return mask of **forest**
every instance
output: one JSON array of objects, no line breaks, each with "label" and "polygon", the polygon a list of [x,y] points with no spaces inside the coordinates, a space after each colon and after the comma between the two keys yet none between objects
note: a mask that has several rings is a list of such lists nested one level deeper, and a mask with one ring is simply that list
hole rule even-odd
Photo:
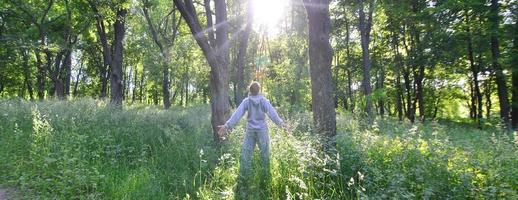
[{"label": "forest", "polygon": [[[518,0],[181,0],[2,0],[0,4],[0,156],[0,199],[356,199],[518,199]],[[269,120],[270,159],[268,180],[255,170],[244,193],[239,188],[241,146],[247,130],[244,119],[224,137],[219,137],[218,127],[225,124],[235,109],[249,98],[249,84],[253,81],[260,83],[262,93],[277,110],[288,128],[284,131]],[[260,155],[258,151],[253,157],[253,169],[262,168]]]}]

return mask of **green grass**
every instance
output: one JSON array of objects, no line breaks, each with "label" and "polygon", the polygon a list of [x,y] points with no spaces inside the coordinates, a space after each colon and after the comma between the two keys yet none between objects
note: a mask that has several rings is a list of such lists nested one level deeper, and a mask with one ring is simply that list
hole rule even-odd
[{"label": "green grass", "polygon": [[[214,147],[210,130],[210,110],[206,104],[183,109],[177,108],[165,111],[157,107],[130,106],[120,110],[111,109],[103,102],[90,99],[82,99],[70,102],[53,101],[36,103],[18,100],[0,100],[0,185],[14,187],[24,195],[19,198],[58,199],[241,199],[235,195],[239,165],[240,143],[243,137],[243,125],[237,127],[219,150]],[[271,126],[271,180],[266,191],[260,183],[260,173],[254,173],[248,199],[358,199],[362,198],[429,199],[518,199],[518,136],[492,128],[484,130],[448,123],[407,124],[388,118],[375,120],[373,125],[367,125],[365,120],[349,114],[340,114],[337,121],[338,126],[337,147],[335,153],[324,153],[320,150],[319,139],[311,134],[311,118],[309,113],[291,114],[288,121],[295,128],[292,136]],[[257,169],[259,160],[257,154],[253,166]]]}]

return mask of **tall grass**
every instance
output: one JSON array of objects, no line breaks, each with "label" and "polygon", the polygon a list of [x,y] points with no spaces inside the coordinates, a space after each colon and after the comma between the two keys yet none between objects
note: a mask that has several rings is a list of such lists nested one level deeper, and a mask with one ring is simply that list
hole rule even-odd
[{"label": "tall grass", "polygon": [[[129,106],[122,110],[110,109],[104,102],[90,99],[83,99],[70,102],[51,101],[35,103],[18,100],[0,100],[0,185],[16,186],[26,198],[61,199],[319,199],[359,199],[363,198],[430,199],[446,198],[461,199],[518,199],[518,142],[515,135],[495,129],[480,130],[448,123],[406,124],[389,118],[375,120],[373,126],[365,124],[362,119],[349,114],[340,114],[338,120],[337,149],[331,153],[322,152],[317,137],[311,134],[311,118],[309,113],[292,114],[288,120],[294,129],[292,136],[270,125],[271,145],[271,180],[266,187],[260,184],[264,177],[258,172],[253,174],[247,197],[236,195],[237,179],[241,143],[244,133],[242,125],[233,130],[220,149],[212,144],[209,106],[202,105],[180,109],[163,110],[157,107]],[[254,161],[254,168],[258,170],[260,160],[257,152]]]}]

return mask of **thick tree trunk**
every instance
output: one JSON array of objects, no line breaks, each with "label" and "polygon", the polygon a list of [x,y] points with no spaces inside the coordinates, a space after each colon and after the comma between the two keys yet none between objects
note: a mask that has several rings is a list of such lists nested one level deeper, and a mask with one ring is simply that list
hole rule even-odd
[{"label": "thick tree trunk", "polygon": [[61,50],[63,51],[58,52],[55,58],[54,62],[54,68],[48,68],[51,80],[52,80],[54,89],[54,94],[52,94],[60,100],[64,100],[64,88],[62,80],[60,78],[61,69],[63,61],[64,61],[63,57],[65,53],[66,50]]},{"label": "thick tree trunk", "polygon": [[127,13],[127,9],[119,9],[116,13],[116,19],[114,25],[114,44],[111,70],[110,83],[110,101],[112,105],[118,106],[122,106],[123,96],[123,87],[122,83],[123,79],[123,42],[122,44],[125,34],[125,17]]},{"label": "thick tree trunk", "polygon": [[[174,3],[187,23],[196,41],[200,47],[211,69],[210,72],[210,89],[211,97],[210,101],[212,111],[211,118],[213,133],[213,137],[216,143],[220,144],[220,139],[217,133],[218,129],[218,126],[223,125],[229,116],[230,112],[229,95],[229,56],[228,29],[226,5],[225,0],[214,0],[215,4],[216,28],[214,37],[213,33],[212,20],[208,20],[209,29],[208,34],[211,39],[210,44],[204,30],[201,27],[193,2],[194,1],[188,0],[183,1],[179,0],[174,0]],[[209,7],[210,0],[205,0],[205,8]],[[214,42],[212,42],[212,38],[216,38]]]},{"label": "thick tree trunk", "polygon": [[493,69],[494,69],[496,81],[500,107],[500,116],[504,126],[509,127],[510,120],[509,119],[509,103],[507,91],[506,79],[499,61],[500,54],[499,47],[498,31],[499,29],[499,15],[498,17],[499,9],[499,5],[498,0],[491,0],[490,13],[490,18],[489,18],[491,25],[491,37],[490,41],[491,45],[492,65]]},{"label": "thick tree trunk", "polygon": [[369,2],[369,10],[367,18],[366,18],[364,10],[365,5],[363,0],[359,0],[359,25],[361,44],[362,52],[363,74],[362,86],[366,101],[365,111],[369,116],[373,116],[372,109],[372,102],[371,98],[372,88],[370,81],[371,75],[370,77],[370,72],[371,64],[369,52],[370,34],[372,23],[372,15],[374,7],[374,1]]},{"label": "thick tree trunk", "polygon": [[[329,11],[329,0],[304,0],[304,5],[307,11],[309,32],[309,47],[310,67],[312,94],[312,108],[315,127],[316,132],[324,135],[331,139],[336,135],[336,114],[334,106],[331,68],[332,54],[333,54],[331,46],[329,42],[329,34],[331,26]],[[334,141],[330,140],[330,145],[334,145]]]}]

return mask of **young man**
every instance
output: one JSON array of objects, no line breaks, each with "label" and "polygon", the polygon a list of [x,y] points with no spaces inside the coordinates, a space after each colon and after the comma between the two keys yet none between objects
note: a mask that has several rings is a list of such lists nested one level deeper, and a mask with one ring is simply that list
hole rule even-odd
[{"label": "young man", "polygon": [[264,96],[260,94],[261,87],[258,82],[252,82],[249,87],[249,96],[243,100],[231,117],[224,125],[219,126],[219,130],[218,133],[220,137],[224,136],[228,129],[232,129],[247,111],[247,117],[246,134],[243,141],[240,165],[240,178],[248,179],[252,163],[254,149],[256,144],[258,144],[260,150],[263,169],[269,176],[269,140],[268,127],[264,117],[266,113],[275,124],[282,127],[287,131],[289,131],[288,127],[279,116],[276,111],[270,103]]}]

